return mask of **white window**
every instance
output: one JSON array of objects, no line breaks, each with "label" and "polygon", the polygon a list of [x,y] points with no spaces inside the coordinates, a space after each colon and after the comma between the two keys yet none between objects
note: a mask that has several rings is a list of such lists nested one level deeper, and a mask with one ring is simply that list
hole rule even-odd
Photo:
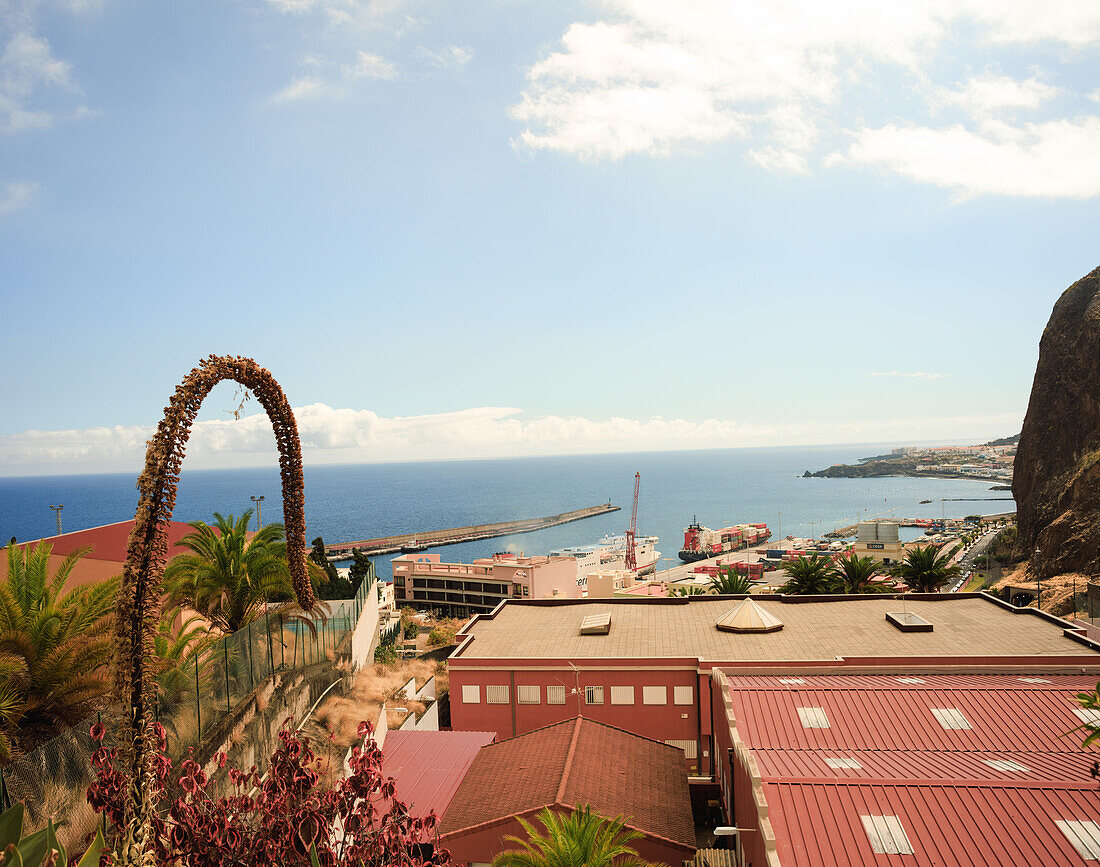
[{"label": "white window", "polygon": [[1027,767],[1012,760],[996,759],[987,759],[982,762],[995,769],[1012,772],[1027,772],[1030,770]]},{"label": "white window", "polygon": [[845,757],[826,757],[824,760],[828,767],[835,769],[861,769],[861,765],[856,759]]},{"label": "white window", "polygon": [[803,727],[808,729],[813,728],[830,728],[830,724],[827,716],[823,708],[817,707],[801,707],[797,709]]},{"label": "white window", "polygon": [[564,685],[549,685],[547,688],[547,704],[564,705],[566,700],[566,689]]},{"label": "white window", "polygon": [[942,727],[946,730],[968,730],[972,728],[969,722],[963,714],[956,708],[933,708],[932,712]]},{"label": "white window", "polygon": [[648,705],[663,705],[667,704],[667,688],[663,686],[643,686],[643,704]]},{"label": "white window", "polygon": [[616,705],[632,705],[635,703],[634,696],[634,686],[611,686],[611,704]]},{"label": "white window", "polygon": [[517,702],[520,704],[540,704],[541,700],[541,687],[537,685],[521,685],[517,687]]},{"label": "white window", "polygon": [[509,703],[509,687],[506,685],[486,685],[486,703],[505,704]]},{"label": "white window", "polygon": [[665,743],[671,746],[677,747],[683,751],[687,759],[697,759],[697,743],[693,740],[674,740],[666,740]]},{"label": "white window", "polygon": [[464,684],[462,687],[462,704],[476,704],[480,703],[480,689],[479,685],[473,684]]},{"label": "white window", "polygon": [[1094,709],[1075,708],[1074,712],[1083,723],[1093,725],[1100,725],[1100,710]]},{"label": "white window", "polygon": [[872,850],[875,854],[914,854],[914,850],[897,816],[863,815],[861,819],[871,844]]},{"label": "white window", "polygon": [[600,705],[604,704],[604,690],[602,686],[585,686],[585,703],[588,705]]},{"label": "white window", "polygon": [[674,686],[674,704],[679,705],[690,705],[694,703],[694,690],[692,686]]},{"label": "white window", "polygon": [[1100,860],[1100,826],[1095,821],[1083,820],[1056,820],[1055,823],[1084,860]]}]

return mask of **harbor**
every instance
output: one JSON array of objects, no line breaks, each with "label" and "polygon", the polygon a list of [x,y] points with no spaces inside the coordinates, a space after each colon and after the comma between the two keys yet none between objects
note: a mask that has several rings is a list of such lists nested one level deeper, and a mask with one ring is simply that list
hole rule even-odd
[{"label": "harbor", "polygon": [[615,512],[622,508],[608,503],[602,504],[543,517],[516,520],[439,530],[429,530],[364,540],[326,545],[326,555],[331,562],[349,558],[354,549],[367,556],[379,555],[403,551],[418,550],[503,536],[527,533]]}]

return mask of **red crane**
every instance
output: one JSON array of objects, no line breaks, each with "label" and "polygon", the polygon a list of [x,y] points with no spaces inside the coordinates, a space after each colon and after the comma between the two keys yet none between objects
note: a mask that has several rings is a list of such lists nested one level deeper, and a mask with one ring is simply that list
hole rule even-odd
[{"label": "red crane", "polygon": [[636,472],[634,489],[632,510],[630,524],[626,536],[626,547],[625,564],[626,568],[633,572],[637,571],[637,565],[635,553],[635,544],[636,526],[640,480],[640,472]]}]

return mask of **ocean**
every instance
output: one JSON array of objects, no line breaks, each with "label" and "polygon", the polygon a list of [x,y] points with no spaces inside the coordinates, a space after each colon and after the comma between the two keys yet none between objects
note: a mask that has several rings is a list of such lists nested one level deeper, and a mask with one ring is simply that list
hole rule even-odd
[{"label": "ocean", "polygon": [[[694,518],[712,529],[739,522],[766,522],[774,535],[819,536],[835,527],[871,517],[955,517],[1013,511],[1010,493],[990,491],[991,482],[908,478],[844,479],[801,478],[802,472],[885,452],[892,444],[740,449],[306,467],[307,542],[317,535],[334,542],[540,516],[610,501],[623,510],[536,532],[430,549],[449,560],[464,562],[499,551],[542,553],[560,547],[593,543],[606,534],[622,534],[628,525],[635,471],[641,471],[638,534],[659,536],[661,556],[676,560],[686,525]],[[135,473],[119,474],[0,478],[0,538],[24,541],[54,535],[57,526],[49,505],[63,504],[63,531],[68,532],[132,518],[136,504]],[[252,506],[250,496],[264,496],[263,521],[282,520],[278,470],[274,453],[271,468],[183,472],[174,519],[181,521],[210,520],[215,511],[239,515]],[[380,577],[390,577],[390,556],[375,559]]]}]

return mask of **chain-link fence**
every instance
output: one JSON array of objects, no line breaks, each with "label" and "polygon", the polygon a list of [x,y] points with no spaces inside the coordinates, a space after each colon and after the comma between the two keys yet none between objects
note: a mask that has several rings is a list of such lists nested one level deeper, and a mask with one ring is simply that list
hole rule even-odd
[{"label": "chain-link fence", "polygon": [[[186,648],[158,678],[158,698],[155,710],[156,719],[165,726],[169,755],[175,763],[194,748],[274,674],[301,670],[349,652],[350,642],[344,643],[355,628],[370,593],[377,592],[373,570],[362,581],[354,599],[328,601],[315,613],[307,614],[273,610],[230,635],[214,640],[197,641]],[[89,733],[98,716],[62,733],[0,770],[0,810],[19,800],[27,806],[26,829],[43,826],[47,817],[62,818],[70,824],[63,842],[76,844],[94,826],[95,816],[85,802],[85,791],[91,779],[90,759],[95,747]]]}]

